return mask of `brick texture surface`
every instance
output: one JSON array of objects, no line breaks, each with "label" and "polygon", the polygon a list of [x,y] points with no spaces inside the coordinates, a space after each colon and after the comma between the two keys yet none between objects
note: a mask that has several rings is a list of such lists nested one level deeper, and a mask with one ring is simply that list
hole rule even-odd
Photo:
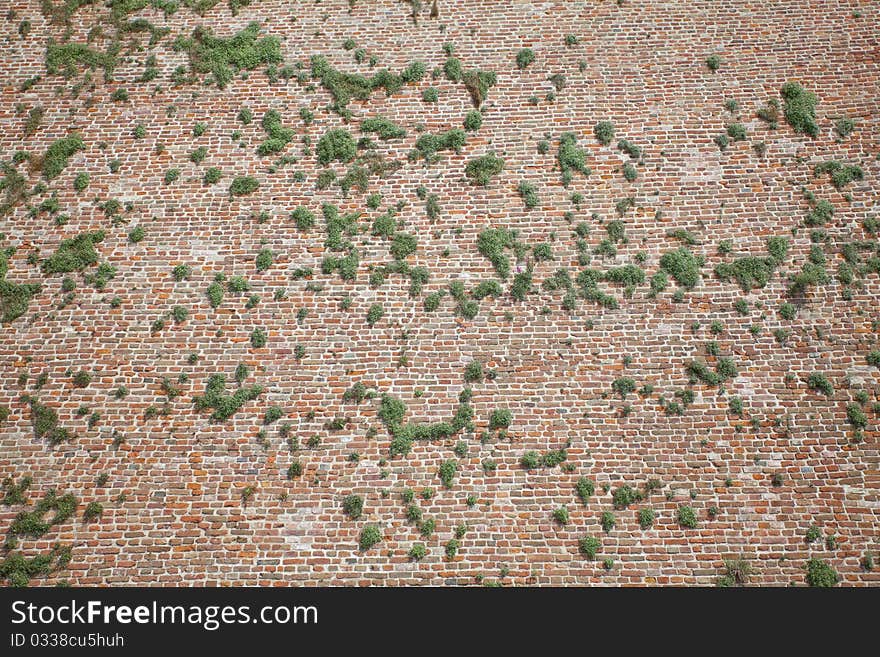
[{"label": "brick texture surface", "polygon": [[[425,3],[414,22],[410,4],[391,0],[300,2],[257,0],[233,13],[224,1],[200,14],[183,5],[170,16],[148,3],[127,15],[170,30],[151,45],[146,31],[123,34],[111,80],[80,65],[70,79],[46,71],[46,43],[82,43],[104,52],[117,31],[101,1],[52,22],[36,0],[12,0],[0,29],[0,137],[4,161],[25,150],[32,160],[16,165],[30,190],[41,181],[38,159],[55,140],[77,131],[85,143],[62,172],[0,216],[8,257],[7,282],[42,284],[23,314],[0,328],[0,403],[10,414],[0,425],[0,478],[33,476],[27,504],[0,505],[0,524],[4,529],[52,488],[77,495],[78,512],[40,537],[22,536],[1,554],[45,555],[55,543],[72,546],[70,564],[30,583],[86,585],[600,585],[715,585],[728,558],[750,562],[753,585],[805,585],[808,559],[822,559],[836,570],[843,585],[877,585],[880,571],[865,568],[866,555],[879,555],[878,370],[867,358],[878,346],[880,284],[875,226],[880,125],[876,4],[868,2],[476,1]],[[293,77],[270,75],[263,63],[219,89],[196,78],[174,85],[175,68],[190,66],[173,41],[202,25],[227,38],[255,21],[279,43]],[[330,128],[344,128],[360,139],[362,119],[382,115],[407,130],[406,138],[376,142],[376,151],[402,166],[386,176],[371,175],[367,192],[317,188],[316,142]],[[424,79],[350,103],[348,120],[329,108],[332,98],[310,72],[315,54],[347,73],[401,72],[414,59],[428,65]],[[483,125],[435,162],[407,159],[420,135],[459,128],[473,104],[464,85],[442,74],[448,42],[463,66],[497,75],[481,107]],[[472,388],[473,426],[450,437],[415,441],[409,454],[390,456],[390,431],[377,415],[382,393],[404,400],[409,422],[448,421],[465,386]],[[620,283],[601,281],[616,309],[579,297],[573,310],[543,284],[560,268],[605,270],[634,263],[648,276],[628,294]],[[419,242],[407,265],[426,267],[431,277],[415,297],[402,273],[371,286],[370,271],[392,262],[387,239],[371,235],[372,220],[394,207],[401,227]],[[67,274],[44,274],[38,265],[66,239],[103,228],[98,257],[118,270],[102,290],[89,282],[98,265]],[[352,241],[360,256],[354,281],[321,270],[326,246],[322,203],[360,214]],[[816,95],[817,136],[799,134],[781,117],[775,130],[755,115],[790,80]],[[192,404],[213,374],[225,374],[230,394],[241,362],[250,368],[245,383],[265,390],[222,423]],[[747,291],[715,275],[715,267],[746,255],[765,256],[767,238],[787,237],[790,248],[765,286]],[[553,261],[508,252],[514,272],[502,281],[476,245],[485,228],[513,229],[524,245],[551,244]],[[676,284],[653,296],[649,284],[664,254],[684,246],[705,259],[698,284],[675,299]],[[499,279],[504,292],[481,299],[476,317],[462,317],[449,293],[431,313],[424,298],[458,280],[468,289],[487,279]],[[557,159],[560,135],[573,132],[592,172],[563,186]],[[279,155],[259,156],[263,115],[273,108],[296,134]],[[55,410],[73,438],[53,446],[36,434],[30,397]],[[690,361],[718,362],[711,341],[739,374],[716,386],[688,378]],[[819,246],[829,279],[791,299],[789,283]],[[494,150],[505,166],[484,188],[465,178],[467,162]],[[245,277],[251,287],[212,307],[205,292],[218,273]],[[813,167],[828,159],[860,166],[864,177],[838,189]],[[811,194],[835,206],[819,237],[805,223]],[[625,483],[639,490],[656,478],[661,487],[625,508],[615,508],[611,494]],[[522,454],[565,448],[563,465],[525,469]],[[407,515],[403,489],[436,525],[428,539]],[[611,221],[622,220],[626,236],[609,256],[600,247]],[[748,137],[721,150],[713,140],[734,122],[744,125]],[[533,288],[522,302],[511,297],[512,277],[529,267]],[[251,175],[261,184],[250,196],[230,196],[232,178]],[[852,243],[861,243],[852,283],[838,272]],[[465,384],[464,369],[476,358],[495,378]],[[300,206],[316,214],[316,227],[302,232],[289,214]],[[358,381],[377,393],[360,403],[343,401],[343,393]],[[592,133],[599,120],[614,123],[615,140],[604,147]],[[355,520],[343,513],[342,497],[363,496],[363,514]],[[358,548],[360,532],[377,525],[383,540],[366,551]],[[495,408],[512,412],[507,433],[488,429]],[[540,203],[528,209],[517,189],[522,181],[534,184]],[[437,470],[448,459],[458,463],[452,487],[443,486]],[[24,134],[29,111],[40,105],[46,110],[34,134]],[[611,386],[625,376],[641,388],[622,399]],[[602,542],[594,560],[578,551],[584,535]],[[697,527],[683,527],[676,515],[685,504],[696,511]],[[420,187],[438,198],[441,215],[430,219]],[[832,382],[831,396],[809,388],[814,372]],[[582,476],[596,484],[586,504],[574,492]],[[271,267],[258,272],[254,259],[263,248],[275,254]],[[694,399],[675,415],[667,405],[689,389]],[[615,147],[622,138],[643,151],[633,161]],[[468,526],[454,557],[445,550],[461,524]],[[536,61],[520,70],[515,54],[528,46]],[[638,511],[649,508],[657,515],[652,527],[640,528]],[[112,198],[121,203],[115,222],[100,206]],[[848,404],[863,410],[866,426],[853,426]],[[856,125],[843,139],[834,128],[843,116]],[[98,519],[82,518],[89,501],[104,507]],[[378,302],[385,314],[370,327],[366,312]],[[209,166],[223,172],[217,185],[201,181]],[[189,280],[174,281],[172,268],[191,265]],[[428,550],[421,561],[407,556],[415,542]],[[157,77],[139,82],[153,54]],[[283,409],[281,420],[263,423],[270,406]],[[253,347],[251,333],[265,330],[266,346]],[[620,170],[630,160],[639,174],[632,182]],[[37,209],[55,193],[58,213]],[[602,512],[613,512],[616,526],[604,532]],[[168,316],[176,305],[189,310],[184,322]],[[196,165],[188,155],[203,145],[208,155]],[[254,112],[250,125],[236,118],[242,106]],[[439,90],[438,103],[422,100],[429,86]],[[379,209],[367,208],[368,194],[382,194]],[[83,171],[91,180],[82,192],[73,183]],[[82,370],[92,377],[82,388],[72,378]],[[64,276],[77,285],[65,304]],[[793,319],[779,314],[786,301],[795,305]],[[286,474],[294,460],[302,464],[301,477]],[[742,399],[742,416],[730,411],[733,397]],[[615,206],[626,197],[634,204],[621,215]],[[341,430],[326,427],[338,416],[348,419]],[[804,537],[812,525],[822,533],[814,543]],[[111,100],[119,87],[128,90],[128,101]],[[300,107],[315,113],[309,125],[299,117]],[[715,53],[721,62],[713,73],[705,61]],[[579,247],[575,226],[589,226]],[[689,230],[690,245],[670,233]],[[272,168],[282,154],[297,160]],[[565,505],[566,525],[552,515]],[[163,182],[172,167],[181,179]],[[127,237],[142,226],[143,241]]]}]

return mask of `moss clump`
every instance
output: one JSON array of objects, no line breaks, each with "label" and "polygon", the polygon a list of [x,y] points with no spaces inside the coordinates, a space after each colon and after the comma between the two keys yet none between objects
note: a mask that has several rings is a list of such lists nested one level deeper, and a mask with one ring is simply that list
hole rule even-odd
[{"label": "moss clump", "polygon": [[787,121],[797,133],[807,134],[812,137],[817,137],[819,130],[816,120],[816,111],[817,97],[812,93],[807,91],[800,85],[791,81],[782,87],[780,92],[784,100],[784,115]]},{"label": "moss clump", "polygon": [[465,170],[466,175],[474,185],[486,186],[490,183],[491,178],[501,173],[504,167],[504,160],[491,153],[471,159],[467,164]]},{"label": "moss clump", "polygon": [[256,178],[249,176],[235,177],[229,188],[230,195],[235,196],[241,196],[250,194],[257,190],[259,186],[259,182]]},{"label": "moss clump", "polygon": [[42,166],[42,172],[46,180],[51,180],[61,174],[68,163],[69,158],[79,151],[85,148],[84,142],[78,133],[72,133],[66,137],[58,139],[49,146],[44,156]]},{"label": "moss clump", "polygon": [[48,274],[73,272],[82,270],[89,266],[97,263],[99,258],[98,254],[95,248],[95,244],[103,240],[105,235],[103,231],[98,231],[91,233],[82,233],[74,238],[62,241],[54,254],[42,262],[41,267],[42,271]]},{"label": "moss clump", "polygon": [[317,147],[317,156],[319,163],[326,166],[333,161],[339,161],[344,163],[352,161],[356,157],[357,151],[356,142],[346,129],[336,128],[327,131],[319,140]]},{"label": "moss clump", "polygon": [[205,395],[192,398],[194,404],[198,410],[209,408],[214,409],[211,418],[216,421],[225,421],[237,412],[245,403],[258,397],[264,390],[262,386],[239,387],[232,395],[226,394],[226,377],[220,373],[212,376],[208,379]]},{"label": "moss clump", "polygon": [[197,27],[189,38],[180,36],[174,43],[174,50],[186,52],[189,58],[191,69],[195,73],[211,75],[215,84],[222,89],[231,81],[234,73],[240,70],[252,70],[262,64],[277,64],[283,60],[279,38],[269,36],[258,38],[261,26],[255,21],[230,38],[215,37],[208,28]]}]

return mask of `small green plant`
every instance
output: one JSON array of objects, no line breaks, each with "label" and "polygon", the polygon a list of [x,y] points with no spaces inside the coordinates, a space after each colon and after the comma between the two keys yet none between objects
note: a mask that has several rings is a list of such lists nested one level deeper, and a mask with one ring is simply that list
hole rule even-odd
[{"label": "small green plant", "polygon": [[692,529],[697,527],[697,519],[695,511],[692,507],[686,505],[682,505],[678,507],[677,520],[681,526]]},{"label": "small green plant", "polygon": [[369,326],[374,326],[384,315],[384,309],[382,305],[378,303],[375,303],[370,306],[367,313],[366,320]]},{"label": "small green plant", "polygon": [[259,186],[259,182],[256,178],[249,176],[235,177],[229,187],[229,192],[231,196],[241,196],[248,195],[257,190]]},{"label": "small green plant", "polygon": [[446,488],[451,488],[453,484],[455,475],[456,475],[458,468],[457,462],[453,460],[445,460],[438,469],[438,474],[443,484]]},{"label": "small green plant", "polygon": [[409,558],[415,561],[419,561],[427,555],[427,551],[423,543],[415,543],[411,548],[408,553]]},{"label": "small green plant", "polygon": [[647,530],[652,526],[655,520],[655,513],[653,509],[649,508],[641,508],[638,513],[638,519],[639,525],[642,530]]},{"label": "small green plant", "polygon": [[615,133],[615,129],[613,124],[608,121],[604,121],[597,123],[594,127],[594,135],[601,144],[606,146],[612,143]]},{"label": "small green plant", "polygon": [[529,450],[523,454],[520,459],[520,465],[524,468],[528,470],[536,469],[540,463],[540,454],[536,451]]},{"label": "small green plant", "polygon": [[826,376],[818,372],[814,372],[809,375],[807,382],[808,387],[829,397],[833,395],[834,391],[833,386]]},{"label": "small green plant", "polygon": [[364,501],[362,497],[356,494],[352,494],[344,497],[342,501],[342,505],[343,511],[350,519],[355,520],[361,516],[363,511]]},{"label": "small green plant", "polygon": [[382,540],[382,535],[379,529],[376,525],[367,525],[361,532],[359,540],[359,548],[363,551],[368,550]]},{"label": "small green plant", "polygon": [[250,337],[251,345],[255,348],[259,349],[265,347],[267,342],[267,335],[265,331],[259,328],[255,328],[251,333]]},{"label": "small green plant", "polygon": [[828,588],[833,587],[840,581],[839,575],[828,563],[821,559],[812,558],[807,562],[806,569],[806,580],[808,585],[812,587]]},{"label": "small green plant", "polygon": [[517,52],[516,59],[517,67],[522,70],[526,69],[529,65],[535,61],[535,54],[533,50],[529,48],[523,48]]},{"label": "small green plant", "polygon": [[598,551],[601,547],[601,543],[599,539],[591,536],[585,536],[579,540],[578,544],[580,553],[587,557],[589,559],[594,559]]},{"label": "small green plant", "polygon": [[222,177],[222,172],[219,168],[215,167],[211,167],[206,169],[203,177],[203,183],[206,185],[213,185],[220,181]]},{"label": "small green plant", "polygon": [[595,491],[595,483],[585,477],[580,477],[576,483],[575,489],[578,497],[585,506]]},{"label": "small green plant", "polygon": [[83,522],[87,523],[96,519],[102,515],[103,511],[103,507],[100,503],[92,501],[86,506],[83,513]]},{"label": "small green plant", "polygon": [[465,174],[471,180],[472,184],[483,186],[487,186],[493,177],[501,173],[504,167],[504,160],[491,153],[471,159],[467,164],[465,168]]},{"label": "small green plant", "polygon": [[608,533],[614,528],[616,524],[616,520],[613,513],[609,511],[606,511],[601,514],[600,523],[604,531]]},{"label": "small green plant", "polygon": [[553,511],[553,519],[560,524],[564,526],[568,524],[570,520],[569,512],[566,506],[564,505],[557,508]]},{"label": "small green plant", "polygon": [[814,94],[806,90],[799,84],[792,82],[788,82],[781,89],[781,94],[784,100],[784,116],[796,133],[806,134],[812,137],[816,137],[819,131],[815,109],[818,101]]},{"label": "small green plant", "polygon": [[718,70],[722,62],[721,58],[717,55],[714,54],[709,56],[706,60],[706,65],[710,71],[714,72]]},{"label": "small green plant", "polygon": [[489,425],[489,429],[505,429],[509,427],[512,420],[512,414],[510,410],[506,409],[495,409],[490,416]]},{"label": "small green plant", "polygon": [[524,202],[526,209],[532,209],[536,207],[540,204],[540,199],[538,195],[536,186],[525,181],[521,181],[518,187],[518,191]]}]

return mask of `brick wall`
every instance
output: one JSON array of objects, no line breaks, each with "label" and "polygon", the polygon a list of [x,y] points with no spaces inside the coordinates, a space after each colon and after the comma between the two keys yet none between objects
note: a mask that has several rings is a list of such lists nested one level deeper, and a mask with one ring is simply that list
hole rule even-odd
[{"label": "brick wall", "polygon": [[[871,270],[845,286],[836,276],[846,243],[866,241],[865,259],[878,249],[864,222],[878,215],[877,7],[868,2],[447,2],[414,24],[406,2],[257,2],[232,16],[225,2],[200,15],[183,6],[170,17],[150,7],[131,13],[171,32],[151,47],[145,34],[126,35],[111,83],[97,70],[91,85],[45,72],[46,40],[82,42],[107,11],[100,3],[74,12],[68,26],[48,22],[37,1],[15,1],[2,29],[0,140],[6,162],[18,149],[41,155],[54,140],[76,129],[86,143],[60,176],[0,219],[11,255],[6,280],[43,284],[23,316],[1,327],[0,401],[11,413],[0,425],[0,477],[33,475],[29,506],[0,506],[2,528],[54,487],[79,497],[77,517],[18,545],[25,557],[47,552],[55,542],[74,546],[70,566],[31,583],[88,585],[460,585],[500,581],[506,585],[714,585],[726,560],[743,556],[754,568],[750,583],[802,586],[808,558],[824,559],[848,586],[877,584],[879,571],[862,567],[866,554],[878,555],[878,389],[880,370],[865,359],[878,345],[880,278]],[[279,39],[288,66],[322,54],[339,70],[368,74],[422,60],[430,75],[389,96],[379,89],[368,102],[352,101],[350,122],[328,109],[330,95],[312,78],[269,81],[263,64],[221,90],[200,81],[174,87],[171,76],[188,58],[171,43],[201,25],[228,37],[253,21]],[[698,285],[675,302],[673,285],[653,298],[645,281],[627,298],[621,285],[599,283],[620,305],[613,310],[581,298],[572,311],[541,284],[559,268],[580,271],[574,226],[589,224],[590,268],[637,264],[651,277],[663,254],[683,245],[668,232],[686,228],[696,239],[689,249],[705,258]],[[459,317],[448,294],[435,313],[424,310],[424,296],[462,280],[467,288],[497,275],[475,246],[478,234],[488,226],[514,229],[526,244],[551,243],[554,261],[533,263],[534,290],[524,300],[487,297],[473,320]],[[357,190],[316,189],[315,143],[331,127],[345,127],[358,137],[361,118],[385,115],[408,130],[406,138],[378,143],[379,152],[403,164],[393,175],[370,178],[369,192],[383,195],[376,211]],[[408,456],[389,457],[390,433],[377,416],[379,400],[343,403],[343,392],[356,381],[406,401],[408,422],[437,422],[452,417],[472,358],[498,373],[494,380],[472,383],[475,429],[438,441],[416,441]],[[498,74],[482,108],[483,126],[434,164],[406,160],[419,135],[458,128],[472,104],[464,85],[430,74],[447,60],[442,44],[451,42],[462,65]],[[75,298],[61,309],[63,274],[43,275],[27,255],[49,256],[63,239],[102,228],[107,234],[96,250],[118,273],[99,291],[75,272]],[[401,201],[405,230],[418,237],[418,250],[406,260],[431,272],[422,294],[411,298],[408,278],[392,273],[380,288],[369,285],[370,267],[389,263],[388,242],[369,233],[372,220]],[[810,288],[790,321],[780,316],[789,280],[807,261],[812,247],[804,188],[836,207],[822,246],[830,281]],[[325,245],[322,203],[360,213],[356,280],[320,272]],[[192,405],[212,374],[232,375],[241,362],[265,392],[222,423]],[[818,137],[797,134],[782,118],[774,131],[754,114],[790,80],[817,94]],[[790,250],[766,286],[746,293],[712,273],[717,265],[743,255],[764,256],[767,237],[787,236]],[[259,157],[260,119],[271,108],[297,133],[284,152],[299,160],[269,172],[277,156]],[[712,339],[737,364],[738,376],[718,387],[689,382],[687,364],[695,358],[714,363],[705,346]],[[49,405],[76,438],[53,447],[36,437],[25,393]],[[573,131],[593,173],[562,186],[556,160],[559,136]],[[485,188],[466,181],[465,163],[491,150],[505,160],[505,169]],[[205,290],[219,272],[246,277],[252,289],[211,308]],[[829,159],[861,165],[865,177],[838,191],[812,167]],[[611,492],[624,484],[641,487],[653,478],[663,487],[626,509],[614,509]],[[566,467],[522,468],[523,452],[567,450]],[[593,253],[614,219],[623,219],[627,238],[610,257]],[[427,540],[405,513],[405,487],[437,529]],[[618,138],[641,147],[635,182],[624,179]],[[512,411],[509,434],[480,441],[493,409]],[[46,213],[27,212],[54,193],[69,222],[59,228]],[[721,151],[712,140],[738,119],[749,136]],[[247,174],[261,181],[256,194],[230,198],[230,180]],[[661,402],[688,388],[695,398],[682,415],[669,415]],[[611,385],[622,376],[654,391],[620,400]],[[302,205],[317,214],[317,227],[301,232],[288,215]],[[869,420],[859,439],[847,418],[847,403],[861,404]],[[115,226],[97,205],[111,198],[130,205]],[[359,533],[378,524],[384,540],[367,551],[358,550]],[[32,136],[23,136],[26,111],[43,105],[44,122]],[[516,190],[522,180],[535,184],[541,204],[528,210]],[[340,500],[351,493],[365,498],[363,516],[350,520]],[[449,458],[459,462],[454,485],[445,489],[436,471]],[[379,61],[373,70],[342,46],[349,37]],[[602,541],[596,560],[580,555],[577,541],[588,534]],[[615,124],[615,141],[602,147],[592,133],[603,119]],[[831,397],[809,389],[807,378],[822,372],[835,386]],[[418,188],[438,196],[442,216],[431,222]],[[697,511],[697,528],[681,527],[675,516],[683,504]],[[469,527],[454,558],[444,548],[462,522]],[[840,116],[855,120],[853,134],[839,140],[832,128]],[[258,273],[253,260],[263,247],[276,254],[271,268]],[[574,492],[581,476],[597,485],[587,505]],[[514,57],[525,46],[535,50],[535,63],[520,71]],[[104,505],[100,519],[83,523],[82,510],[92,500]],[[278,428],[286,422],[302,447],[293,455]],[[157,79],[138,83],[149,55],[156,55]],[[364,318],[371,304],[382,303],[385,316],[371,328]],[[170,270],[181,263],[193,267],[191,279],[175,283]],[[264,427],[263,412],[277,404],[285,417]],[[639,528],[640,508],[655,509],[653,527]],[[606,534],[599,524],[602,512],[613,511],[617,525]],[[208,166],[223,170],[218,185],[201,183]],[[170,400],[160,386],[167,376],[183,393]],[[269,334],[265,348],[250,345],[255,327]],[[189,309],[185,323],[166,318],[175,305]],[[70,372],[91,373],[87,387],[74,387]],[[406,556],[415,542],[429,550],[420,562]],[[628,196],[636,203],[620,218],[614,206]],[[342,431],[324,427],[339,415],[351,420]],[[200,145],[209,153],[198,166],[187,158]],[[85,171],[90,187],[77,193],[72,180]],[[728,409],[733,395],[743,399],[742,418]],[[551,516],[563,504],[570,513],[565,526]],[[298,458],[303,476],[288,480],[287,469]],[[245,126],[236,117],[246,105],[256,118]],[[315,269],[309,280],[290,278],[302,266]],[[439,90],[438,104],[421,100],[431,85]],[[143,242],[126,238],[135,225],[146,229]],[[109,99],[119,86],[129,91],[127,103]],[[812,524],[824,534],[816,543],[804,540]],[[182,178],[166,186],[165,172],[176,166]],[[557,92],[548,78],[560,72],[567,81]],[[298,117],[302,106],[316,114],[309,126]],[[714,53],[722,59],[714,74],[704,63]],[[733,309],[741,297],[750,304],[747,317]],[[92,427],[80,407],[101,413]],[[452,453],[459,440],[468,444],[464,458]],[[19,37],[20,20],[31,20],[31,32]],[[24,92],[20,85],[37,74],[42,80]],[[732,255],[718,254],[723,240],[732,241]],[[782,345],[773,330],[791,332]]]}]

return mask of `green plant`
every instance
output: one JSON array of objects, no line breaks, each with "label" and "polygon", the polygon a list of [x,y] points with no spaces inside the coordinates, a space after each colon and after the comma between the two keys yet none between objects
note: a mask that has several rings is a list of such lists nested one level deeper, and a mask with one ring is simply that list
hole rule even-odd
[{"label": "green plant", "polygon": [[219,168],[215,167],[211,167],[206,169],[203,177],[203,183],[206,185],[212,185],[217,183],[222,177],[222,172]]},{"label": "green plant", "polygon": [[512,420],[512,414],[510,410],[506,409],[494,409],[490,416],[489,423],[489,429],[505,429],[509,427]]},{"label": "green plant", "polygon": [[554,520],[563,526],[568,524],[570,519],[569,514],[568,508],[564,505],[555,509],[552,514]]},{"label": "green plant", "polygon": [[835,131],[841,139],[845,138],[853,131],[855,124],[853,120],[844,117],[839,119],[835,122]]},{"label": "green plant", "polygon": [[574,172],[578,172],[586,176],[591,175],[591,169],[586,163],[587,151],[577,146],[577,138],[574,133],[569,132],[561,134],[559,148],[557,155],[557,160],[562,176],[563,185],[568,185],[572,178]]},{"label": "green plant", "polygon": [[822,393],[829,397],[833,395],[834,391],[833,385],[831,383],[823,374],[816,372],[809,374],[807,382],[808,387],[811,389]]},{"label": "green plant", "polygon": [[406,131],[395,123],[381,116],[365,119],[361,124],[361,130],[364,132],[371,132],[375,133],[383,140],[388,140],[402,138],[406,136]]},{"label": "green plant", "polygon": [[722,62],[721,58],[717,55],[714,54],[709,56],[706,60],[706,66],[713,72],[717,71],[720,66]]},{"label": "green plant", "polygon": [[817,97],[812,93],[807,91],[799,84],[792,82],[787,82],[781,89],[781,94],[784,100],[784,116],[796,133],[803,133],[815,138],[818,134],[819,130],[816,120],[815,108],[817,103]]},{"label": "green plant", "polygon": [[603,121],[596,124],[593,131],[596,138],[601,144],[607,146],[612,142],[615,134],[615,129],[613,124],[608,121]]},{"label": "green plant", "polygon": [[478,382],[483,380],[483,367],[479,360],[473,360],[465,367],[464,378],[465,382]]},{"label": "green plant", "polygon": [[504,167],[504,161],[491,152],[485,155],[469,160],[465,168],[465,173],[474,185],[487,186],[492,178],[500,173]]},{"label": "green plant", "polygon": [[343,511],[350,519],[355,520],[359,518],[362,514],[364,503],[364,499],[360,496],[355,494],[351,494],[344,497],[342,501],[342,505]]},{"label": "green plant", "polygon": [[70,135],[56,140],[49,146],[44,155],[42,161],[42,171],[43,175],[46,180],[51,180],[57,177],[66,167],[70,157],[80,151],[85,149],[85,145],[81,137],[78,133],[71,133]]},{"label": "green plant", "polygon": [[867,427],[867,416],[858,404],[853,403],[849,403],[846,408],[847,418],[849,422],[855,429],[860,430]]},{"label": "green plant", "polygon": [[616,525],[616,521],[613,513],[609,511],[606,511],[601,514],[600,521],[601,525],[603,529],[606,533],[610,532]]},{"label": "green plant", "polygon": [[224,375],[220,374],[210,376],[206,384],[206,390],[204,396],[195,396],[192,401],[198,410],[209,408],[214,409],[211,418],[216,421],[225,421],[237,412],[245,403],[258,397],[264,390],[262,386],[240,387],[231,395],[225,394],[226,380]]},{"label": "green plant", "polygon": [[612,496],[614,507],[620,509],[625,508],[638,501],[642,500],[644,496],[641,492],[626,484],[613,491]]},{"label": "green plant", "polygon": [[686,505],[682,505],[678,507],[677,520],[681,526],[692,529],[697,527],[697,519],[695,511],[692,507]]},{"label": "green plant", "polygon": [[725,573],[719,579],[718,586],[722,587],[739,586],[747,584],[749,578],[753,571],[751,565],[742,557],[732,560],[725,560],[724,565]]},{"label": "green plant", "polygon": [[742,141],[746,139],[747,135],[745,127],[740,123],[732,123],[727,128],[727,133],[730,138],[734,141]]},{"label": "green plant", "polygon": [[589,499],[595,492],[595,483],[585,477],[580,477],[576,483],[575,489],[578,497],[585,506]]},{"label": "green plant", "polygon": [[259,328],[255,328],[251,333],[250,337],[250,341],[253,347],[258,349],[265,347],[267,340],[267,335],[265,331]]},{"label": "green plant", "polygon": [[540,455],[538,452],[530,450],[523,454],[520,459],[520,465],[527,470],[536,469],[540,463]]},{"label": "green plant", "polygon": [[704,264],[704,259],[700,256],[696,256],[684,246],[675,251],[668,252],[661,257],[660,264],[661,268],[668,272],[676,281],[681,286],[687,288],[691,288],[695,286],[699,280],[700,274],[700,267]]},{"label": "green plant", "polygon": [[458,468],[457,463],[453,460],[445,460],[438,469],[438,474],[442,482],[446,488],[451,488]]},{"label": "green plant", "polygon": [[529,48],[525,48],[518,51],[516,57],[516,63],[518,68],[522,70],[526,69],[529,65],[535,61],[535,55],[533,50]]},{"label": "green plant", "polygon": [[357,149],[356,143],[352,136],[346,130],[339,128],[335,128],[327,131],[319,140],[317,146],[317,154],[318,162],[323,165],[327,165],[334,160],[346,163],[351,161],[355,158]]},{"label": "green plant", "polygon": [[83,513],[83,522],[87,523],[92,521],[101,516],[103,512],[103,507],[100,503],[92,501],[86,506]]},{"label": "green plant", "polygon": [[423,543],[415,543],[408,552],[408,556],[415,561],[419,561],[427,555],[427,551]]},{"label": "green plant", "polygon": [[839,190],[855,180],[861,181],[864,176],[864,172],[860,166],[841,163],[833,160],[829,160],[819,164],[814,167],[814,174],[818,176],[826,173],[830,174],[831,181],[835,188]]},{"label": "green plant", "polygon": [[822,588],[835,586],[841,580],[835,569],[822,559],[810,558],[806,565],[806,580],[809,586]]},{"label": "green plant", "polygon": [[235,196],[242,196],[250,194],[257,190],[259,186],[259,182],[257,179],[250,176],[241,176],[233,179],[232,183],[230,184],[229,191],[230,195]]},{"label": "green plant", "polygon": [[646,530],[652,526],[655,520],[655,513],[653,509],[649,508],[643,508],[638,511],[638,519],[639,525],[642,530]]},{"label": "green plant", "polygon": [[269,36],[258,38],[260,27],[258,23],[252,22],[247,27],[228,38],[215,37],[208,28],[200,27],[196,28],[190,37],[179,36],[173,44],[174,51],[187,52],[192,73],[209,74],[218,88],[223,89],[232,79],[235,72],[242,70],[252,70],[261,64],[277,64],[283,60],[280,48],[280,41],[277,37]]},{"label": "green plant", "polygon": [[294,460],[289,467],[287,471],[287,475],[288,479],[293,479],[301,476],[303,472],[303,466],[300,460]]},{"label": "green plant", "polygon": [[532,209],[536,207],[540,204],[540,199],[538,195],[536,186],[525,181],[521,181],[518,187],[518,191],[524,202],[526,209]]},{"label": "green plant", "polygon": [[456,555],[460,546],[460,541],[457,539],[450,539],[445,546],[445,553],[448,559],[453,559]]},{"label": "green plant", "polygon": [[612,384],[612,388],[623,400],[629,394],[636,390],[636,384],[634,380],[630,378],[624,377],[615,380]]},{"label": "green plant", "polygon": [[378,543],[382,540],[382,535],[379,529],[376,525],[367,525],[362,529],[359,540],[359,547],[362,551],[366,551]]},{"label": "green plant", "polygon": [[368,324],[371,326],[375,325],[384,315],[384,309],[382,305],[378,303],[373,303],[368,310],[366,318]]},{"label": "green plant", "polygon": [[601,547],[601,543],[599,539],[591,536],[585,536],[579,540],[578,546],[581,553],[589,559],[594,559],[598,551]]}]

